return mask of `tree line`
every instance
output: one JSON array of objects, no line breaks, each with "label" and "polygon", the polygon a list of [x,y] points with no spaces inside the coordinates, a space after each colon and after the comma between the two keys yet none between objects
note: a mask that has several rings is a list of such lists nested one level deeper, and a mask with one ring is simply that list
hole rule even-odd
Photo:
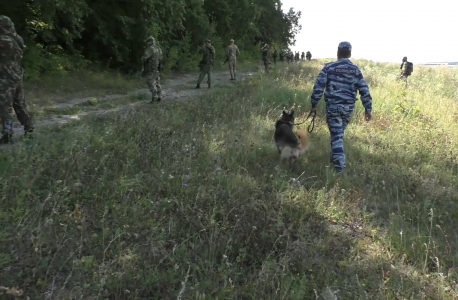
[{"label": "tree line", "polygon": [[144,39],[151,34],[156,38],[165,55],[165,69],[181,70],[195,66],[198,56],[198,48],[206,38],[210,38],[217,52],[217,58],[223,58],[225,48],[231,38],[235,39],[237,44],[242,50],[242,59],[259,59],[260,44],[265,42],[280,47],[294,45],[296,35],[301,28],[299,24],[301,13],[290,9],[288,13],[283,13],[281,0],[109,0],[15,0],[13,1],[1,1],[0,12],[12,18],[18,32],[25,40],[28,47],[24,56],[24,66],[27,77],[33,77],[48,72],[56,72],[85,67],[90,64],[116,69],[128,73],[136,72],[140,67],[140,59],[145,47]]}]

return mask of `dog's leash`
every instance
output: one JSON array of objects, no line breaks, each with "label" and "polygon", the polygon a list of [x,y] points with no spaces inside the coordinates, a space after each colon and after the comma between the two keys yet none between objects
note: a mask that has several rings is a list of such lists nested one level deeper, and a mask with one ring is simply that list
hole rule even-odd
[{"label": "dog's leash", "polygon": [[[299,123],[290,123],[295,126],[300,125],[304,123],[312,116],[312,120],[307,129],[309,133],[313,132],[315,125],[316,111],[311,111],[305,120]],[[313,117],[312,115],[313,113]]]}]

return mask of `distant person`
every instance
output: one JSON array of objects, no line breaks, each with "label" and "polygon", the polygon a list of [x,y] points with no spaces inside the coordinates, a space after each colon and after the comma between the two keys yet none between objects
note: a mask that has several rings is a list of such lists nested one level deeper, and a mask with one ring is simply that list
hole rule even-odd
[{"label": "distant person", "polygon": [[284,62],[285,51],[283,50],[281,50],[279,56],[280,62]]},{"label": "distant person", "polygon": [[227,47],[226,52],[231,78],[230,80],[236,80],[236,60],[237,58],[240,54],[239,48],[235,45],[235,43],[233,39],[230,40],[230,45]]},{"label": "distant person", "polygon": [[274,62],[275,66],[276,65],[277,57],[278,57],[278,53],[277,49],[274,49],[273,55],[272,55]]},{"label": "distant person", "polygon": [[292,63],[293,63],[294,59],[294,54],[290,49],[289,52],[289,62]]},{"label": "distant person", "polygon": [[0,144],[14,143],[13,132],[13,108],[19,121],[24,128],[25,136],[31,138],[33,130],[32,119],[26,105],[24,97],[23,78],[23,70],[22,66],[23,52],[26,47],[21,36],[17,35],[14,24],[8,16],[0,16],[0,118],[2,122],[2,136],[0,139]]},{"label": "distant person", "polygon": [[143,74],[146,78],[148,87],[152,95],[152,103],[161,101],[162,93],[160,82],[160,73],[162,66],[161,66],[163,55],[161,48],[157,46],[154,38],[151,36],[146,39],[147,47],[141,59],[143,66]]},{"label": "distant person", "polygon": [[266,43],[265,43],[262,49],[262,58],[264,65],[266,74],[269,74],[270,70],[270,57],[271,53],[270,52],[270,48],[268,44]]},{"label": "distant person", "polygon": [[301,56],[301,60],[304,61],[305,59],[305,52],[302,52]]},{"label": "distant person", "polygon": [[412,74],[413,70],[413,65],[410,61],[409,63],[406,56],[402,59],[402,63],[400,68],[401,70],[401,75],[400,79],[404,81],[406,88],[408,85],[408,77]]},{"label": "distant person", "polygon": [[298,50],[295,54],[295,61],[298,62],[299,62],[300,58],[299,52]]},{"label": "distant person", "polygon": [[367,122],[371,120],[372,100],[368,87],[359,68],[350,61],[352,47],[349,42],[341,42],[338,46],[338,50],[337,55],[338,61],[326,64],[317,77],[311,98],[312,106],[312,111],[316,112],[316,108],[323,94],[326,104],[326,115],[328,127],[330,132],[331,146],[331,159],[337,173],[344,171],[346,167],[344,149],[344,132],[352,117],[355,107],[355,103],[357,99],[357,90],[361,96],[361,100],[365,109],[365,119]]},{"label": "distant person", "polygon": [[212,70],[215,58],[215,50],[213,46],[211,44],[211,40],[207,39],[206,41],[205,39],[205,45],[199,50],[202,54],[202,59],[199,64],[199,77],[195,89],[199,89],[201,83],[204,79],[206,75],[207,77],[208,88],[211,88],[212,78]]},{"label": "distant person", "polygon": [[311,52],[309,51],[308,50],[306,54],[306,58],[309,62],[311,60],[312,56]]}]

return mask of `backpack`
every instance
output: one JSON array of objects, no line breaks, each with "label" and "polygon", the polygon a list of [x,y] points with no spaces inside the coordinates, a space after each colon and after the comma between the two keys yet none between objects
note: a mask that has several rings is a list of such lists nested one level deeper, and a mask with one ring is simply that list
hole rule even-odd
[{"label": "backpack", "polygon": [[406,75],[411,75],[413,71],[413,63],[409,62],[407,62],[406,73]]}]

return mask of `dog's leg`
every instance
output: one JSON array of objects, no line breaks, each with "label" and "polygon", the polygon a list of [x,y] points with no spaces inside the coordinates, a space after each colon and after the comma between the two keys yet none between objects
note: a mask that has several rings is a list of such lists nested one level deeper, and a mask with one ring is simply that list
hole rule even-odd
[{"label": "dog's leg", "polygon": [[297,169],[295,168],[298,157],[294,155],[293,155],[290,160],[291,162],[291,172],[295,171]]}]

